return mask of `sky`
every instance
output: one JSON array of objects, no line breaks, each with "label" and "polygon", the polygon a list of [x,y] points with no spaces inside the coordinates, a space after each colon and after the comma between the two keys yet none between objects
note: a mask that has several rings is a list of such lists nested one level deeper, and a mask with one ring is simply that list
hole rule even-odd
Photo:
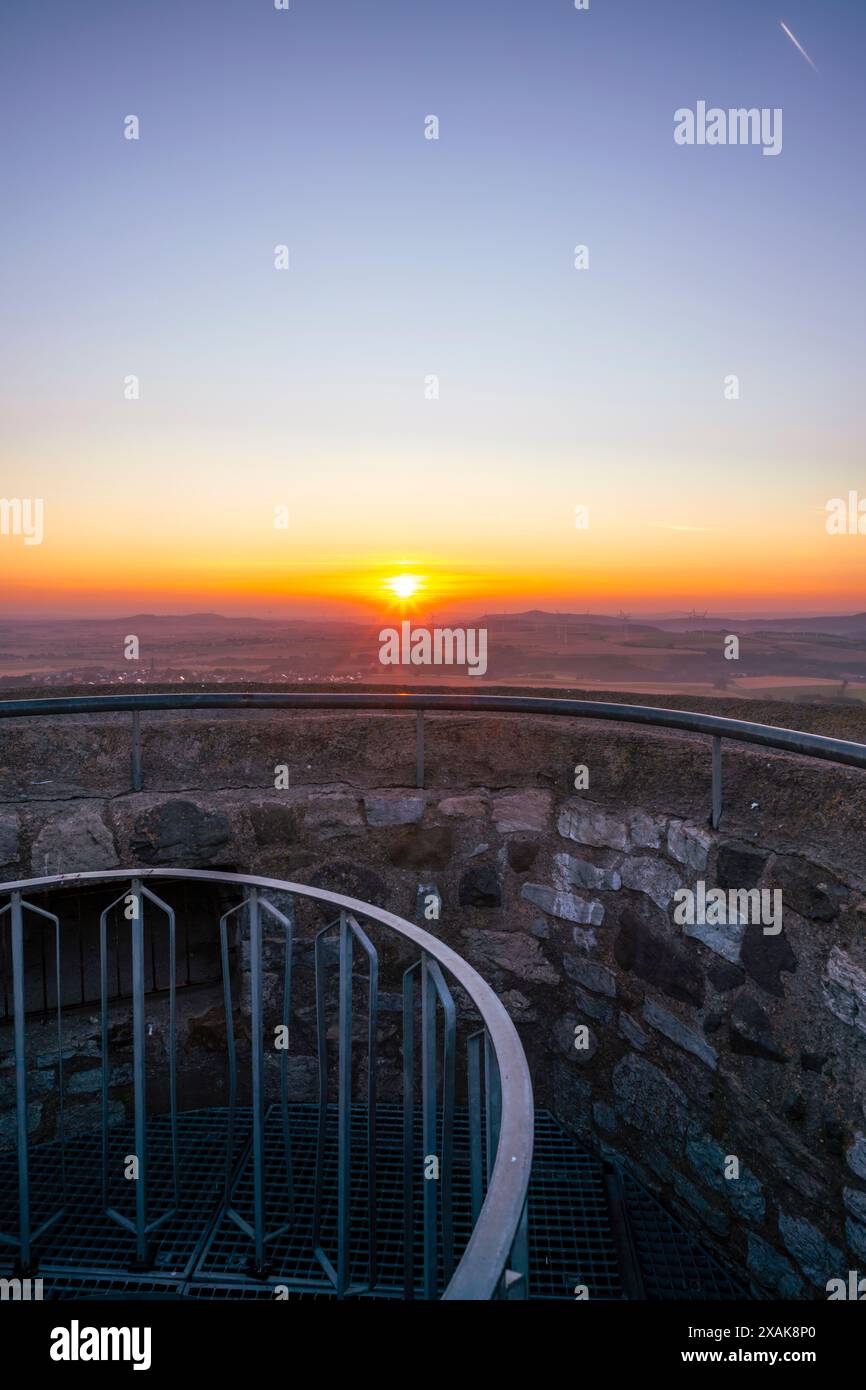
[{"label": "sky", "polygon": [[[36,0],[0,9],[2,237],[0,377],[0,498],[43,500],[42,543],[0,533],[0,612],[10,615],[106,615],[145,611],[346,616],[374,611],[389,576],[416,573],[435,611],[544,607],[585,611],[835,612],[864,610],[866,536],[827,534],[827,501],[866,488],[863,464],[864,179],[866,7],[861,0],[596,0],[583,12],[570,0],[295,0],[282,12],[269,0]],[[675,144],[674,113],[707,106],[783,109],[783,149]],[[138,116],[139,140],[123,138],[127,116]],[[813,68],[780,27],[783,20],[811,56]],[[575,246],[588,247],[589,268],[575,269]],[[288,247],[288,269],[275,268],[275,246]],[[429,116],[439,119],[439,139],[424,138]],[[728,377],[738,377],[739,399],[726,399]]]}]

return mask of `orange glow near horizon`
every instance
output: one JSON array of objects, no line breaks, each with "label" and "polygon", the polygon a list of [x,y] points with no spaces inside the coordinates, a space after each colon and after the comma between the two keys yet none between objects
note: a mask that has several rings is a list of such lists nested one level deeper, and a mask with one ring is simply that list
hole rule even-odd
[{"label": "orange glow near horizon", "polygon": [[429,528],[442,542],[408,554],[376,537],[362,550],[355,535],[287,534],[222,515],[186,532],[169,512],[161,526],[140,521],[134,533],[100,527],[90,516],[51,519],[43,545],[24,547],[18,537],[0,537],[4,612],[8,615],[118,616],[142,612],[218,612],[374,620],[397,605],[438,613],[477,613],[538,607],[568,611],[655,613],[707,609],[717,614],[740,613],[862,611],[866,606],[866,537],[827,535],[819,509],[769,518],[758,510],[737,527],[721,513],[709,526],[668,525],[629,515],[606,515],[600,506],[592,515],[592,530],[578,533],[565,517],[555,530],[526,507],[519,519],[483,529],[470,541],[457,523]]}]

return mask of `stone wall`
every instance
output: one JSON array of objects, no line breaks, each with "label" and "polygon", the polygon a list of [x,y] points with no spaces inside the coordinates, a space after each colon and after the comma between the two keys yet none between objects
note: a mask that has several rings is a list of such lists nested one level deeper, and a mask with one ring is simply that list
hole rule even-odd
[{"label": "stone wall", "polygon": [[[705,740],[589,722],[448,715],[427,718],[427,791],[414,790],[414,719],[389,716],[206,716],[146,720],[143,793],[128,793],[128,723],[119,719],[23,722],[13,739],[5,728],[0,795],[0,856],[4,877],[125,865],[217,866],[309,882],[364,898],[414,919],[419,884],[441,895],[441,917],[425,923],[475,965],[497,990],[519,1027],[531,1063],[538,1104],[550,1106],[584,1141],[621,1158],[687,1224],[750,1270],[760,1288],[776,1296],[822,1296],[827,1281],[866,1264],[866,852],[862,835],[866,777],[831,765],[725,745],[725,815],[719,833],[708,830],[710,754]],[[767,933],[760,924],[681,925],[674,918],[675,893],[698,885],[782,891],[782,930]],[[396,1079],[395,1023],[383,1014],[385,1083]],[[310,1018],[301,1019],[300,1083],[312,1084]],[[289,767],[289,789],[273,789],[278,766]],[[586,767],[590,786],[575,792],[575,767]],[[205,999],[202,1018],[220,1028]]]}]

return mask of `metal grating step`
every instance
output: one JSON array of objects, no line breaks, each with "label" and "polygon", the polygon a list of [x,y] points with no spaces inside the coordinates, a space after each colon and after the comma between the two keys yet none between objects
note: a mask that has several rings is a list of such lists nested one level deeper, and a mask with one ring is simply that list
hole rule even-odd
[{"label": "metal grating step", "polygon": [[[70,1187],[66,1214],[40,1241],[38,1274],[44,1279],[44,1298],[194,1298],[206,1300],[273,1299],[278,1284],[293,1298],[333,1298],[331,1287],[311,1248],[318,1107],[293,1104],[290,1119],[295,1206],[292,1228],[268,1243],[268,1276],[251,1274],[252,1243],[223,1209],[229,1112],[218,1108],[179,1115],[180,1201],[176,1214],[154,1233],[150,1268],[137,1270],[133,1237],[100,1211],[100,1136],[83,1136],[68,1141],[66,1164]],[[641,1284],[648,1300],[749,1298],[747,1286],[695,1241],[630,1175],[622,1176],[623,1210],[630,1237],[626,1245],[612,1218],[608,1175],[601,1160],[581,1148],[548,1111],[535,1114],[535,1152],[529,1192],[530,1288],[533,1300],[574,1300],[576,1285],[586,1285],[590,1301],[624,1299]],[[351,1245],[356,1279],[364,1278],[370,1239],[375,1243],[379,1279],[371,1298],[404,1298],[402,1106],[381,1104],[377,1112],[375,1224],[372,1230],[367,1192],[366,1107],[358,1103],[352,1113]],[[266,1229],[275,1230],[288,1220],[281,1118],[276,1106],[265,1116]],[[455,1259],[459,1259],[471,1231],[468,1112],[456,1112],[452,1188]],[[152,1119],[148,1128],[149,1174],[153,1216],[168,1208],[171,1196],[171,1135],[166,1117]],[[232,1203],[243,1219],[252,1218],[253,1182],[250,1111],[235,1113]],[[31,1184],[39,1206],[47,1214],[57,1205],[60,1167],[57,1143],[32,1149]],[[325,1250],[334,1249],[337,1176],[335,1106],[329,1118],[325,1156],[322,1237]],[[0,1156],[0,1228],[15,1229],[15,1158]],[[413,1287],[419,1295],[423,1244],[423,1178],[416,1162]],[[111,1129],[111,1170],[119,1174],[132,1140],[130,1127]],[[114,1182],[111,1199],[126,1215],[132,1215],[134,1183]],[[421,1154],[421,1113],[415,1117],[415,1153]],[[635,1251],[637,1271],[626,1268],[625,1248]],[[440,1258],[441,1287],[448,1276]]]}]

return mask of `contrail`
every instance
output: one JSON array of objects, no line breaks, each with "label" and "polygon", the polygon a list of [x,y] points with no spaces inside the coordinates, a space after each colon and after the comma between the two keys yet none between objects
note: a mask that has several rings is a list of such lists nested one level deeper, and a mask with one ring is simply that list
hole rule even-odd
[{"label": "contrail", "polygon": [[806,51],[785,23],[780,21],[780,24],[783,30],[816,73],[819,71],[813,61]]}]

